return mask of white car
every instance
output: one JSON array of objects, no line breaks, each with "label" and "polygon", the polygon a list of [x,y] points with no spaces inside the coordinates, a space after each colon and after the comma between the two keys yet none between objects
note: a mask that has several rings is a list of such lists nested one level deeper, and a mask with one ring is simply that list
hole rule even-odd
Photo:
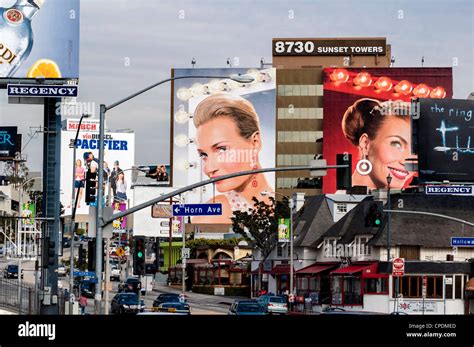
[{"label": "white car", "polygon": [[58,276],[66,276],[67,272],[67,269],[65,265],[63,264],[59,264],[57,270],[57,271]]},{"label": "white car", "polygon": [[112,265],[110,275],[110,280],[113,281],[120,281],[120,279],[121,271],[119,267],[115,265]]}]

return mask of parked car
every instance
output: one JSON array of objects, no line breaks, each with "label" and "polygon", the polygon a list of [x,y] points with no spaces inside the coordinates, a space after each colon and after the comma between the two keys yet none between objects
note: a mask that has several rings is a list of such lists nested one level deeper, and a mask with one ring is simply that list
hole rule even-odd
[{"label": "parked car", "polygon": [[0,257],[3,257],[5,254],[5,248],[4,244],[0,244]]},{"label": "parked car", "polygon": [[145,291],[140,281],[137,277],[129,277],[123,281],[119,283],[118,287],[118,291],[119,293],[124,292],[132,292],[138,294],[139,289],[144,296],[145,292]]},{"label": "parked car", "polygon": [[175,302],[164,302],[166,303],[162,303],[157,306],[157,310],[160,311],[176,313],[186,314],[190,315],[191,313],[190,307],[189,305],[185,303]]},{"label": "parked car", "polygon": [[352,311],[350,310],[348,311],[342,308],[338,307],[327,307],[322,310],[321,314],[326,314],[347,315],[386,315],[383,313],[378,312],[362,311]]},{"label": "parked car", "polygon": [[265,315],[267,314],[265,309],[264,308],[258,301],[254,300],[244,300],[240,301],[236,301],[232,304],[230,308],[229,307],[228,315]]},{"label": "parked car", "polygon": [[71,238],[67,237],[63,237],[62,242],[63,249],[64,248],[70,248],[71,246]]},{"label": "parked car", "polygon": [[264,308],[268,314],[287,314],[288,312],[288,308],[286,300],[283,297],[279,296],[265,295],[261,295],[257,300]]},{"label": "parked car", "polygon": [[58,264],[57,273],[59,277],[61,277],[66,276],[67,272],[68,272],[66,266],[63,264]]},{"label": "parked car", "polygon": [[115,295],[111,302],[111,313],[122,314],[143,312],[145,308],[144,300],[140,300],[140,305],[138,302],[138,295],[134,293],[120,293]]},{"label": "parked car", "polygon": [[[18,265],[14,265],[10,264],[11,265],[7,265],[4,270],[4,278],[18,278]],[[25,278],[24,277],[23,268],[21,271],[21,279]]]},{"label": "parked car", "polygon": [[179,294],[167,293],[163,294],[161,294],[155,299],[153,303],[153,307],[158,307],[163,303],[180,303],[179,296]]}]

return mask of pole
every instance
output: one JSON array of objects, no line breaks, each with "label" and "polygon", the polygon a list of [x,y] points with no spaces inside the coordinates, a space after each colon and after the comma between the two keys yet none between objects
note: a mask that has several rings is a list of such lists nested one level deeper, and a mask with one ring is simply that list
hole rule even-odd
[{"label": "pole", "polygon": [[[70,258],[69,288],[70,296],[73,292],[74,284],[74,275],[73,277],[74,269],[74,265],[75,229],[75,217],[77,206],[79,193],[81,188],[79,187],[75,198],[74,199],[75,187],[75,178],[76,156],[76,145],[78,138],[83,118],[87,116],[83,115],[80,118],[78,126],[73,144],[73,152],[72,175],[71,205],[72,210],[71,215],[70,229],[71,235]],[[73,304],[71,300],[69,300],[69,313],[72,314],[73,310]]]},{"label": "pole", "polygon": [[[105,273],[105,283],[104,294],[105,292],[104,299],[104,306],[105,304],[104,310],[105,315],[109,315],[109,289],[108,291],[110,281],[109,268],[110,267],[109,260],[109,246],[110,240],[111,239],[107,238],[105,239],[106,243],[106,253],[105,258],[106,256]],[[119,263],[120,265],[120,261],[119,259]]]},{"label": "pole", "polygon": [[[390,227],[391,217],[391,212],[389,211],[388,213],[387,224],[387,262],[390,262],[391,255],[390,257],[391,241]],[[390,186],[391,178],[389,175],[387,178],[388,185],[387,196],[388,207],[390,211],[391,209],[390,192]]]},{"label": "pole", "polygon": [[186,262],[186,258],[184,254],[185,244],[185,218],[187,217],[182,217],[181,227],[182,231],[182,277],[182,291],[183,295],[184,295],[186,287],[185,286],[185,280]]},{"label": "pole", "polygon": [[100,119],[99,142],[99,154],[98,177],[98,185],[96,203],[97,203],[96,226],[97,229],[96,234],[96,271],[97,283],[95,289],[95,314],[101,314],[102,284],[102,266],[103,262],[102,245],[102,233],[103,229],[102,224],[103,183],[104,179],[103,171],[104,163],[104,135],[106,106],[102,104],[100,106]]},{"label": "pole", "polygon": [[293,281],[294,271],[293,266],[294,268],[294,263],[293,258],[294,258],[293,237],[293,215],[294,201],[292,197],[289,202],[290,206],[290,293],[294,294],[294,286]]}]

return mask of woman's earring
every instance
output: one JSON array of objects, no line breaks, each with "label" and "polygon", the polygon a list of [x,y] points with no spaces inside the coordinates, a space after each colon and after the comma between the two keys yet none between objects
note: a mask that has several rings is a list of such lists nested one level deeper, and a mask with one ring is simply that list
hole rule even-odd
[{"label": "woman's earring", "polygon": [[359,174],[363,175],[367,175],[371,173],[372,169],[372,163],[368,160],[366,155],[364,155],[364,158],[359,160],[356,166],[356,169]]}]

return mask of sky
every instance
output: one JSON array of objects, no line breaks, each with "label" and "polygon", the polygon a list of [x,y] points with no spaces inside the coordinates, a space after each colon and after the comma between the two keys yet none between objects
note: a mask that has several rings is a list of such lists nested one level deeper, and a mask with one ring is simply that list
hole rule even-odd
[{"label": "sky", "polygon": [[[259,67],[261,58],[270,64],[272,38],[283,37],[313,38],[360,37],[386,37],[395,58],[395,67],[420,67],[422,55],[426,67],[453,67],[454,98],[465,99],[474,89],[474,4],[472,0],[420,0],[416,1],[342,0],[327,1],[311,0],[202,0],[198,1],[166,0],[81,0],[80,16],[79,101],[95,105],[95,118],[100,104],[111,104],[151,84],[170,77],[170,69],[190,67],[192,58],[197,59],[196,67],[225,68],[227,59],[238,57],[239,67]],[[110,130],[133,129],[136,135],[136,165],[169,161],[170,84],[164,84],[108,112],[107,125]],[[43,124],[43,111],[41,105],[9,105],[5,90],[0,90],[0,126],[18,126],[23,136],[24,153],[27,157],[27,164],[31,171],[42,171],[43,135],[37,132]],[[52,2],[61,0],[46,0]]]}]

